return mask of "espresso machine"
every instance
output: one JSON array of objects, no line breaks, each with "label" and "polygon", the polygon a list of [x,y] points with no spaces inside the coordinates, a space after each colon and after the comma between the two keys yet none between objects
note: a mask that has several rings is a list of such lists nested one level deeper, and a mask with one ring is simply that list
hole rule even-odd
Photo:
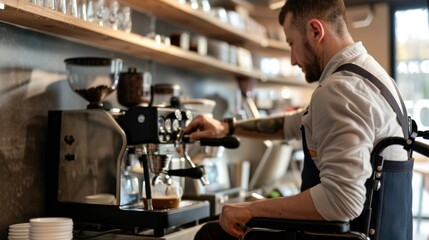
[{"label": "espresso machine", "polygon": [[[175,178],[188,177],[201,180],[204,176],[204,167],[194,165],[188,168],[172,168],[171,157],[178,154],[177,149],[183,144],[190,144],[183,132],[183,128],[189,120],[190,113],[175,106],[156,107],[140,103],[125,110],[114,111],[103,109],[103,99],[116,90],[123,61],[119,59],[95,58],[74,58],[65,60],[69,83],[73,90],[89,102],[88,109],[60,111],[48,111],[48,147],[46,164],[47,168],[47,209],[49,215],[70,217],[78,224],[88,224],[125,229],[132,234],[139,235],[142,231],[153,237],[163,237],[169,230],[178,226],[197,224],[201,220],[209,217],[209,203],[205,201],[185,200],[181,199],[183,192],[181,185]],[[221,140],[209,144],[223,144]]]}]

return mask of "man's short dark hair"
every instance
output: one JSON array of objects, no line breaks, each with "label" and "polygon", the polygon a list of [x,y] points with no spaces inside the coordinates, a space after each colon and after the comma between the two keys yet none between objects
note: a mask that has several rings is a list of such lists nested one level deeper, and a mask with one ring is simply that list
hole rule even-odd
[{"label": "man's short dark hair", "polygon": [[[282,8],[280,12],[278,17],[279,23],[283,26],[285,19],[287,14],[292,14],[293,18],[292,21],[292,25],[298,29],[303,28],[307,21],[313,18],[326,21],[333,26],[337,33],[341,35],[344,31],[344,26],[346,22],[346,17],[344,1],[342,0],[287,0],[285,4]],[[301,29],[303,31],[305,29]]]}]

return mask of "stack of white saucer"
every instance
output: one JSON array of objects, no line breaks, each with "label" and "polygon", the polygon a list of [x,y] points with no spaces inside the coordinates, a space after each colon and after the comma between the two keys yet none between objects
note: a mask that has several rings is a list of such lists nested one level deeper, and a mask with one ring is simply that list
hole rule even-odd
[{"label": "stack of white saucer", "polygon": [[17,223],[19,224],[14,224],[9,226],[9,230],[8,239],[11,240],[29,240],[30,238],[30,223]]},{"label": "stack of white saucer", "polygon": [[50,217],[46,218],[36,218],[30,219],[30,226],[31,224],[30,233],[30,240],[70,240],[73,238],[73,223],[72,219],[68,218],[61,218]]}]

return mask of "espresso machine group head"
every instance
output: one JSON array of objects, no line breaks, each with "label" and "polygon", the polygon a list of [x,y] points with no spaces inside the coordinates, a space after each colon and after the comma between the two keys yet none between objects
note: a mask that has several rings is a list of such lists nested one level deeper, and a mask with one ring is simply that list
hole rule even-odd
[{"label": "espresso machine group head", "polygon": [[[144,195],[145,209],[150,210],[154,209],[154,201],[159,202],[165,202],[167,198],[174,202],[179,202],[183,193],[181,186],[173,185],[171,176],[189,177],[198,179],[204,176],[204,168],[193,166],[187,169],[183,169],[169,170],[169,164],[176,147],[181,144],[183,135],[182,122],[187,120],[185,116],[181,110],[175,108],[157,107],[145,107],[137,106],[129,109],[122,115],[117,118],[117,121],[126,134],[127,138],[128,147],[134,149],[143,168],[144,178]],[[151,196],[154,189],[158,196]],[[164,206],[159,204],[155,204],[155,210],[159,206]],[[177,207],[177,203],[172,205]],[[167,149],[165,146],[171,146]],[[164,191],[159,189],[167,189]],[[165,206],[173,206],[169,204]]]},{"label": "espresso machine group head", "polygon": [[182,119],[182,112],[178,109],[172,108],[142,107],[137,106],[128,109],[125,113],[117,118],[117,121],[124,131],[127,137],[127,145],[156,144],[174,144],[179,138],[182,131],[181,123]]}]

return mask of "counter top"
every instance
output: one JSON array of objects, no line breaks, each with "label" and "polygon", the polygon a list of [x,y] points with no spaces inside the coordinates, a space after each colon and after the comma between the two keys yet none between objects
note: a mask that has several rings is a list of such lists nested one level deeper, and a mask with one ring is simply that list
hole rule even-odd
[{"label": "counter top", "polygon": [[[192,227],[171,230],[171,232],[162,237],[158,237],[148,236],[152,233],[148,232],[142,232],[137,235],[115,234],[111,233],[88,239],[101,240],[157,240],[188,240],[193,239],[196,233],[201,227],[203,225],[197,225]],[[99,235],[101,232],[88,231],[80,232],[81,236]],[[76,235],[80,233],[78,231],[74,231],[74,236],[78,236]]]}]

